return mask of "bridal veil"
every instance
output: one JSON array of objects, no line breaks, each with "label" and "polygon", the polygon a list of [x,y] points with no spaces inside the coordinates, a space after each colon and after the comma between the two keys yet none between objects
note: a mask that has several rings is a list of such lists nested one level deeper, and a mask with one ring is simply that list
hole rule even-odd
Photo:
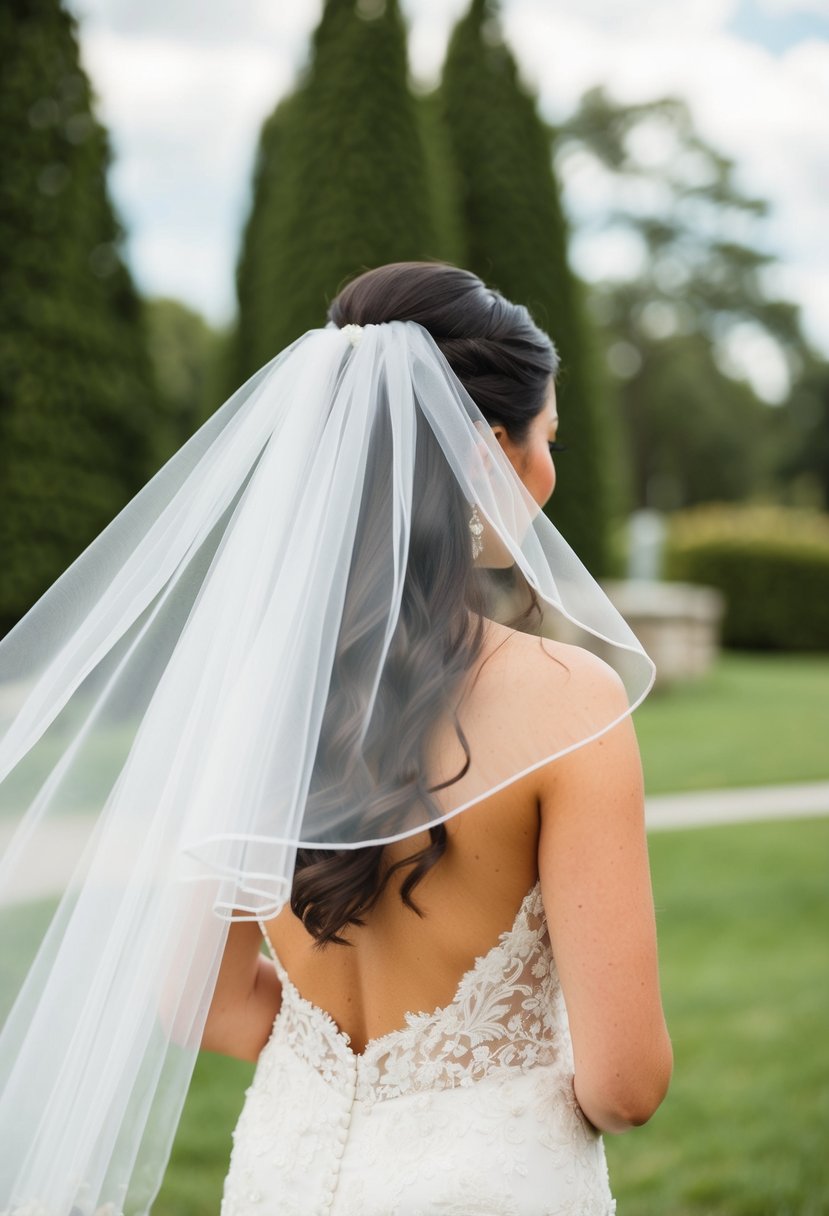
[{"label": "bridal veil", "polygon": [[[412,320],[309,330],[265,365],[201,426],[0,641],[0,932],[2,955],[0,1058],[0,1212],[20,1216],[82,1216],[147,1212],[160,1183],[190,1079],[231,919],[272,917],[289,898],[299,848],[346,849],[399,840],[474,807],[485,796],[601,733],[618,721],[542,723],[524,738],[507,731],[501,752],[466,757],[461,778],[449,771],[428,787],[408,730],[408,709],[427,694],[441,693],[448,720],[464,724],[447,648],[408,641],[429,636],[406,582],[409,558],[434,542],[423,522],[439,517],[440,543],[464,579],[453,589],[481,617],[592,648],[619,674],[632,710],[652,685],[653,664],[618,613],[523,485],[483,417],[427,330]],[[432,504],[417,501],[426,478],[442,492]]]}]

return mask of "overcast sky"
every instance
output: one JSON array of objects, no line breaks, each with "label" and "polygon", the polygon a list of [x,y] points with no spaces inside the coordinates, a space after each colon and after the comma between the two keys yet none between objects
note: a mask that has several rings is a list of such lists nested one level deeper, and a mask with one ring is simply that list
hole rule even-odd
[{"label": "overcast sky", "polygon": [[[525,79],[538,91],[540,111],[555,122],[571,112],[584,89],[600,83],[621,100],[636,101],[671,94],[686,98],[701,134],[737,162],[740,184],[774,205],[762,238],[780,258],[774,289],[801,304],[808,337],[829,353],[829,0],[503,0],[503,29]],[[291,85],[321,11],[321,0],[70,0],[79,19],[83,61],[97,93],[99,114],[109,129],[115,154],[110,187],[129,234],[128,255],[142,291],[181,298],[215,322],[227,321],[234,309],[233,273],[260,123]],[[437,82],[450,30],[469,0],[400,0],[408,26],[411,75],[426,88]],[[619,244],[594,238],[574,251],[578,269],[590,279],[623,272],[627,253]],[[585,214],[599,195],[599,184],[576,165],[565,181],[567,207],[574,214]],[[756,354],[774,380],[774,357],[759,345]]]}]

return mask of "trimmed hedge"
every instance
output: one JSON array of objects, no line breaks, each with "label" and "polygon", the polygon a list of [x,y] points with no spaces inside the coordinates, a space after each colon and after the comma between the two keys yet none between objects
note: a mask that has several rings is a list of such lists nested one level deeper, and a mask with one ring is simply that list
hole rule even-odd
[{"label": "trimmed hedge", "polygon": [[677,512],[670,520],[663,571],[665,578],[716,587],[723,593],[726,605],[723,623],[723,645],[738,648],[796,650],[829,650],[829,516],[817,512],[779,507],[738,507],[715,504]]}]

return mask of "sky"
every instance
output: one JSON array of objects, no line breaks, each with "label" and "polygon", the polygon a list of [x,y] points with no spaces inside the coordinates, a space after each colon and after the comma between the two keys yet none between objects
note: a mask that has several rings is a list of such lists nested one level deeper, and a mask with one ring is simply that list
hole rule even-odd
[{"label": "sky", "polygon": [[[701,136],[736,162],[738,185],[772,203],[760,239],[779,260],[768,276],[772,292],[800,304],[807,338],[822,352],[829,350],[829,0],[524,0],[502,0],[502,28],[524,79],[537,93],[540,112],[553,123],[572,113],[583,90],[601,83],[618,100],[631,103],[669,95],[685,98]],[[114,153],[109,186],[128,234],[127,255],[138,285],[145,294],[177,297],[220,325],[235,309],[234,274],[240,231],[248,208],[251,171],[260,124],[292,85],[322,11],[322,0],[68,0],[79,21],[82,60],[96,92],[98,114],[109,130]],[[410,72],[417,87],[437,84],[451,28],[468,7],[468,0],[400,0],[409,33]],[[624,273],[632,252],[624,245],[594,232],[573,243],[573,265],[589,280]],[[601,203],[601,184],[577,158],[564,172],[565,204],[576,226],[592,218],[593,229]],[[783,384],[779,355],[758,334],[746,330],[738,353],[759,369],[754,386]],[[358,0],[367,7],[383,0]]]}]

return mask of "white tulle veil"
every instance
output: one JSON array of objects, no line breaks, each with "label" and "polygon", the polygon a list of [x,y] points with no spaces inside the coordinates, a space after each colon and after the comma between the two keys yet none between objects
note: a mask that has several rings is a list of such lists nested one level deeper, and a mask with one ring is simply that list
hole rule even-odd
[{"label": "white tulle veil", "polygon": [[[552,718],[493,753],[471,754],[462,779],[431,790],[411,766],[396,775],[397,758],[412,749],[407,712],[443,681],[448,721],[460,695],[448,682],[445,649],[405,644],[418,633],[417,606],[407,599],[407,568],[425,545],[417,514],[421,459],[446,490],[445,543],[463,577],[450,591],[461,606],[468,590],[487,619],[507,625],[536,599],[542,612],[526,614],[518,630],[589,646],[618,672],[632,710],[652,685],[653,665],[626,624],[526,490],[477,407],[426,329],[413,321],[309,330],[254,375],[191,437],[0,641],[0,926],[3,1026],[0,1035],[0,1212],[37,1216],[147,1211],[159,1186],[191,1075],[231,919],[272,917],[289,898],[298,847],[349,849],[401,839],[468,809],[498,788],[608,729],[615,721]],[[481,554],[473,559],[468,523],[474,507],[483,526]]]}]

